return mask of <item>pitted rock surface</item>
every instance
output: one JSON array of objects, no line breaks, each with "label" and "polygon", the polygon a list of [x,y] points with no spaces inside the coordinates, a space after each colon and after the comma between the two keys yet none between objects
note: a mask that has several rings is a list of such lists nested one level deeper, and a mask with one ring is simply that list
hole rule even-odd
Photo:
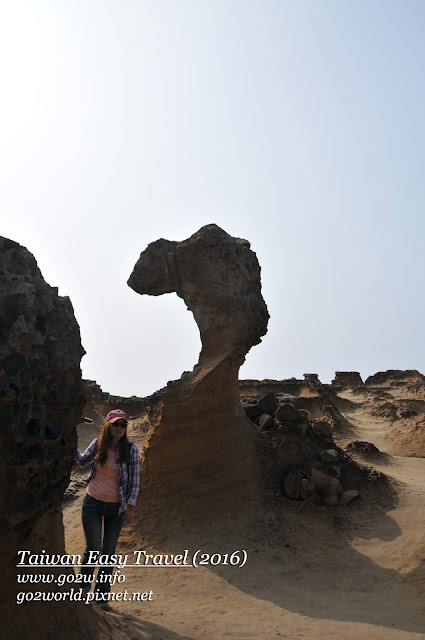
[{"label": "pitted rock surface", "polygon": [[64,536],[60,500],[67,486],[76,448],[76,426],[79,422],[84,401],[81,378],[80,361],[84,351],[81,345],[79,329],[70,300],[58,295],[58,290],[45,282],[34,258],[25,248],[8,239],[0,238],[0,392],[1,402],[0,425],[1,440],[0,455],[0,473],[2,489],[0,527],[0,544],[2,549],[0,603],[2,607],[2,631],[5,637],[30,638],[52,633],[67,622],[73,625],[69,637],[81,637],[82,628],[73,613],[75,605],[60,603],[49,611],[49,617],[40,616],[39,603],[27,603],[24,617],[16,613],[16,566],[18,550],[30,550],[34,553],[45,551],[64,554]]},{"label": "pitted rock surface", "polygon": [[0,320],[1,342],[0,352],[2,367],[0,374],[0,392],[2,400],[1,425],[2,481],[7,483],[8,489],[3,497],[1,527],[1,534],[20,522],[59,503],[68,482],[76,444],[75,426],[79,422],[84,399],[82,391],[80,361],[84,351],[81,345],[79,329],[69,297],[59,297],[57,288],[50,287],[44,280],[33,256],[24,248],[12,241],[2,238],[0,244]]},{"label": "pitted rock surface", "polygon": [[173,291],[184,300],[199,327],[202,345],[199,361],[191,373],[185,373],[177,383],[157,393],[150,414],[151,427],[142,460],[142,490],[147,498],[143,501],[145,514],[178,513],[197,517],[202,513],[229,512],[242,505],[247,506],[254,501],[258,489],[257,466],[254,447],[254,429],[245,416],[239,396],[238,371],[249,349],[260,342],[267,329],[268,311],[261,294],[260,268],[255,254],[246,240],[234,238],[215,225],[207,225],[185,241],[175,242],[162,239],[150,244],[140,257],[128,281],[129,286],[140,294],[159,295]]}]

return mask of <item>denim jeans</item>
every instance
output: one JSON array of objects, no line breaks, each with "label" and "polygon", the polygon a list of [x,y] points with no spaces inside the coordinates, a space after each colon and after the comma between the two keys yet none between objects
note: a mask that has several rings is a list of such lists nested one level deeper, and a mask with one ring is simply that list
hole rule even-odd
[{"label": "denim jeans", "polygon": [[[115,553],[116,544],[124,521],[124,512],[118,517],[118,511],[121,503],[110,503],[97,500],[86,494],[82,504],[82,520],[86,541],[86,546],[81,565],[86,565],[91,551],[100,552],[101,555],[110,555]],[[114,566],[99,567],[94,592],[100,594],[109,593],[111,585],[109,580],[112,575]],[[83,576],[82,581],[84,591],[89,592],[93,579],[95,566],[81,566],[79,574]],[[103,541],[102,538],[102,519],[103,523]]]}]

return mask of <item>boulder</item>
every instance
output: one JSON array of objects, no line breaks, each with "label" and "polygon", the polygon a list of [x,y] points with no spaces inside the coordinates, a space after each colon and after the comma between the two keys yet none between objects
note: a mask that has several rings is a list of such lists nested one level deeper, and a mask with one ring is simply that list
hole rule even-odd
[{"label": "boulder", "polygon": [[319,470],[312,466],[311,471],[311,481],[315,489],[319,490],[324,489],[328,485],[330,478],[324,472]]},{"label": "boulder", "polygon": [[320,505],[322,501],[318,493],[315,489],[312,483],[310,483],[305,477],[301,482],[300,492],[301,496],[305,502],[308,502],[316,505]]},{"label": "boulder", "polygon": [[273,392],[269,392],[259,400],[258,405],[261,412],[266,413],[272,416],[276,411],[278,407],[278,402],[274,393]]},{"label": "boulder", "polygon": [[261,415],[259,419],[258,424],[261,430],[266,430],[270,428],[274,425],[274,417],[266,413],[265,413]]},{"label": "boulder", "polygon": [[290,421],[296,421],[299,419],[299,415],[298,411],[292,403],[284,403],[280,405],[275,414],[275,418],[281,422]]},{"label": "boulder", "polygon": [[321,460],[326,463],[332,463],[336,462],[336,461],[338,454],[336,450],[333,449],[329,449],[324,451],[321,453]]},{"label": "boulder", "polygon": [[261,411],[257,402],[253,403],[244,405],[244,409],[247,416],[247,417],[253,421],[260,416],[261,412]]},{"label": "boulder", "polygon": [[340,504],[344,506],[348,504],[350,502],[355,498],[360,495],[358,490],[350,490],[343,492],[340,497]]},{"label": "boulder", "polygon": [[340,496],[343,492],[343,488],[341,484],[337,478],[335,477],[330,477],[329,480],[329,486],[336,490],[336,491]]},{"label": "boulder", "polygon": [[355,440],[348,443],[345,448],[346,451],[356,451],[367,454],[379,455],[381,453],[379,449],[372,443],[364,441]]},{"label": "boulder", "polygon": [[327,421],[323,420],[314,420],[311,425],[312,429],[317,432],[327,436],[333,436],[333,432],[332,427]]},{"label": "boulder", "polygon": [[301,482],[303,479],[303,474],[301,470],[297,469],[291,469],[285,479],[284,486],[285,492],[288,497],[295,500],[300,499],[301,495],[300,490],[301,486]]},{"label": "boulder", "polygon": [[301,423],[285,422],[279,425],[279,431],[285,436],[291,438],[304,438],[306,434],[307,430],[307,423]]},{"label": "boulder", "polygon": [[298,412],[298,419],[300,420],[307,421],[305,422],[309,421],[310,417],[309,411],[304,409],[299,409]]},{"label": "boulder", "polygon": [[334,486],[328,485],[321,493],[322,499],[322,503],[324,506],[331,507],[336,506],[340,504],[339,492]]}]

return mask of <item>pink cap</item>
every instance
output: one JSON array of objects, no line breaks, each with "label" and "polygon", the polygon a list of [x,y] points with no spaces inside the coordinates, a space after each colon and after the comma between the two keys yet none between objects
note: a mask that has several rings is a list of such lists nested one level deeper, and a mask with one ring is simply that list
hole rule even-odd
[{"label": "pink cap", "polygon": [[128,421],[128,415],[123,411],[119,409],[115,409],[117,410],[112,410],[108,413],[106,417],[106,421],[113,423],[120,419],[124,419],[127,423]]}]

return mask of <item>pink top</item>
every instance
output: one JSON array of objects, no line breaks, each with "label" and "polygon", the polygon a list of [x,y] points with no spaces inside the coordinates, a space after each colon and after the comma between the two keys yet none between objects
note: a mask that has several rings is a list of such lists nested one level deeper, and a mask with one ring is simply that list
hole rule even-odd
[{"label": "pink top", "polygon": [[108,449],[107,454],[107,459],[104,465],[97,464],[95,477],[90,482],[86,490],[87,494],[96,499],[105,502],[120,502],[119,489],[119,477],[118,466],[116,460],[116,451]]}]

